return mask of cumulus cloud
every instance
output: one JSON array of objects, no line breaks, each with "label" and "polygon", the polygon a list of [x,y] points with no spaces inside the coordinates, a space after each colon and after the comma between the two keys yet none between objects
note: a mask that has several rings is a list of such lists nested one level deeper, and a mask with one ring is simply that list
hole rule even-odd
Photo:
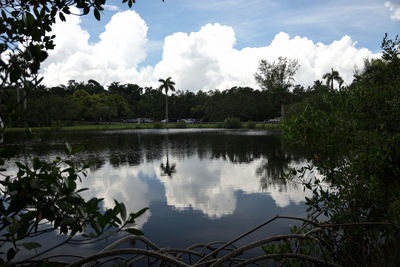
[{"label": "cumulus cloud", "polygon": [[54,50],[49,53],[49,57],[44,64],[42,70],[44,77],[44,83],[50,85],[64,84],[71,79],[86,81],[90,79],[94,79],[104,84],[114,81],[129,82],[140,80],[146,81],[146,76],[148,72],[148,68],[143,69],[139,74],[137,69],[139,63],[143,61],[146,57],[145,47],[147,42],[147,32],[148,28],[144,20],[134,11],[117,12],[105,27],[105,31],[99,36],[100,41],[93,45],[89,44],[89,36],[88,32],[82,29],[80,25],[81,21],[80,17],[72,16],[68,16],[67,23],[57,22],[52,31],[56,36],[55,42],[56,46]]},{"label": "cumulus cloud", "polygon": [[199,31],[188,33],[179,32],[167,36],[162,47],[162,59],[154,66],[137,67],[145,62],[148,51],[152,50],[154,41],[148,41],[147,36],[148,27],[144,20],[134,11],[117,12],[105,27],[105,31],[99,36],[99,41],[94,44],[89,44],[89,33],[81,28],[79,17],[68,17],[67,23],[57,23],[53,29],[56,36],[56,47],[44,64],[42,69],[45,84],[50,85],[66,84],[68,80],[73,79],[83,82],[93,78],[104,85],[117,81],[123,83],[133,82],[143,86],[157,86],[158,79],[171,76],[176,83],[178,89],[195,91],[199,90],[226,89],[235,86],[247,86],[258,88],[253,76],[256,71],[260,59],[275,60],[280,56],[297,59],[301,65],[295,77],[295,82],[306,86],[312,84],[314,80],[321,79],[324,73],[329,72],[331,68],[337,69],[347,84],[351,82],[355,68],[362,68],[364,59],[379,56],[364,48],[357,48],[356,43],[348,35],[329,44],[316,43],[305,37],[291,37],[283,31],[277,34],[269,45],[261,47],[248,47],[241,49],[235,48],[236,38],[234,28],[216,23],[203,26]]},{"label": "cumulus cloud", "polygon": [[162,61],[155,66],[154,73],[159,76],[173,76],[182,89],[224,89],[236,86],[249,86],[257,88],[253,75],[257,70],[259,60],[263,58],[273,62],[280,56],[298,60],[301,66],[296,75],[296,82],[305,85],[310,85],[315,79],[321,79],[324,73],[329,72],[332,67],[340,72],[346,82],[351,82],[355,66],[362,68],[364,59],[377,56],[366,48],[359,49],[355,47],[356,43],[348,36],[344,36],[339,40],[327,45],[320,43],[315,43],[311,40],[297,36],[293,38],[283,32],[278,33],[268,46],[254,48],[234,49],[235,40],[235,33],[231,27],[214,24],[208,24],[199,31],[191,34],[179,33],[168,36],[165,40]]},{"label": "cumulus cloud", "polygon": [[390,10],[391,14],[390,18],[393,20],[400,20],[400,4],[395,4],[389,1],[388,1],[384,3],[385,7],[386,7]]}]

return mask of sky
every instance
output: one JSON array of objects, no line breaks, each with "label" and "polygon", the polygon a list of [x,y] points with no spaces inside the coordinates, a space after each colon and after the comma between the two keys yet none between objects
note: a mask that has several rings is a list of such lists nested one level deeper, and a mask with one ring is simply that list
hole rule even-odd
[{"label": "sky", "polygon": [[93,79],[106,86],[112,82],[134,83],[144,87],[149,86],[158,87],[158,79],[171,77],[176,84],[176,89],[193,91],[224,90],[236,86],[248,86],[258,89],[254,77],[260,58],[273,62],[280,56],[298,60],[300,67],[295,76],[295,84],[310,85],[333,68],[338,71],[347,84],[351,83],[354,71],[362,69],[364,59],[380,57],[380,44],[386,32],[393,39],[400,29],[400,0],[383,1],[375,0],[302,0],[164,0],[137,0],[131,9],[120,1],[107,1],[100,23],[90,14],[86,16],[67,16],[67,22],[57,21],[53,28],[56,46],[42,66],[40,71],[44,76],[44,84],[50,86],[65,84],[70,80],[83,81]]}]

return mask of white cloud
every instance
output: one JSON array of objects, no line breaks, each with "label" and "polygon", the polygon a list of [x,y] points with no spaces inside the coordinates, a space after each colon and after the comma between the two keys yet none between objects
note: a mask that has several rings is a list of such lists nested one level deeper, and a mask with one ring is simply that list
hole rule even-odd
[{"label": "white cloud", "polygon": [[56,46],[54,50],[49,53],[49,57],[43,65],[42,72],[44,75],[44,84],[51,85],[66,84],[68,80],[73,79],[81,81],[86,81],[90,79],[94,79],[104,84],[114,81],[129,82],[133,82],[138,80],[147,81],[148,67],[139,73],[137,69],[138,64],[147,58],[145,48],[147,41],[146,37],[148,28],[143,19],[134,11],[117,12],[105,27],[105,31],[99,36],[100,41],[93,45],[89,44],[89,34],[80,27],[81,19],[75,16],[68,16],[67,23],[57,22],[52,31],[56,36]]},{"label": "white cloud", "polygon": [[331,68],[337,69],[347,83],[351,83],[355,66],[362,68],[364,58],[378,57],[366,48],[356,48],[356,43],[348,35],[329,44],[316,43],[305,37],[291,37],[283,31],[277,34],[269,45],[261,47],[247,47],[239,50],[235,48],[236,38],[232,27],[221,25],[217,23],[204,25],[198,32],[185,33],[181,32],[172,34],[166,37],[162,49],[162,58],[154,67],[148,65],[139,69],[139,65],[145,62],[147,52],[157,47],[159,43],[147,40],[148,27],[143,19],[134,11],[117,12],[105,27],[105,31],[99,36],[101,40],[94,44],[89,44],[89,33],[80,27],[80,17],[68,17],[67,23],[57,23],[53,29],[56,36],[56,48],[50,54],[42,69],[45,78],[44,83],[48,85],[66,84],[68,80],[73,79],[83,82],[93,78],[104,85],[116,81],[123,83],[133,82],[143,86],[157,86],[159,78],[171,76],[176,83],[178,89],[196,91],[201,89],[208,90],[217,88],[222,90],[236,86],[249,86],[254,88],[258,87],[252,75],[257,71],[258,61],[262,58],[272,61],[282,56],[298,60],[301,66],[296,75],[296,83],[304,85],[311,85],[315,79],[321,79],[324,73],[329,72]]},{"label": "white cloud", "polygon": [[107,10],[112,11],[120,11],[120,8],[118,6],[105,4],[105,5],[102,6]]},{"label": "white cloud", "polygon": [[385,7],[387,7],[391,12],[391,16],[389,17],[393,20],[400,20],[400,4],[395,4],[389,1],[388,1],[384,3]]},{"label": "white cloud", "polygon": [[356,43],[348,36],[344,36],[339,40],[327,45],[320,43],[315,43],[311,40],[297,36],[292,38],[287,34],[282,32],[276,35],[270,45],[256,48],[245,48],[241,50],[234,49],[235,35],[231,27],[214,24],[208,24],[199,31],[191,34],[178,33],[168,36],[165,40],[162,61],[155,66],[154,71],[156,76],[173,76],[178,86],[184,89],[224,89],[236,86],[249,86],[257,88],[253,75],[257,70],[258,62],[261,58],[273,61],[282,56],[298,60],[301,66],[296,76],[296,82],[305,85],[310,85],[314,80],[319,79],[332,68],[337,69],[347,83],[351,82],[355,65],[362,69],[364,59],[370,57],[377,57],[372,52],[366,49],[359,49],[355,47]]}]

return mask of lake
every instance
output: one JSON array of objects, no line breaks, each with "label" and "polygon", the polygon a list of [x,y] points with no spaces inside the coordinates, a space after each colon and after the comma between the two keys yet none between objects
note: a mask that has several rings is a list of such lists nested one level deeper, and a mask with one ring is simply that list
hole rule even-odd
[{"label": "lake", "polygon": [[[81,187],[87,187],[91,190],[84,193],[85,197],[103,197],[105,207],[113,207],[114,199],[124,202],[129,211],[136,211],[149,206],[149,211],[139,218],[137,226],[144,232],[146,237],[161,247],[185,248],[194,243],[204,243],[214,241],[228,241],[276,215],[304,216],[305,212],[304,197],[312,195],[299,184],[284,181],[280,178],[291,167],[298,167],[307,163],[301,151],[289,150],[282,144],[279,133],[261,130],[189,129],[162,129],[154,130],[93,131],[85,132],[57,132],[43,134],[41,142],[33,144],[25,153],[19,151],[18,160],[23,162],[29,160],[28,154],[33,154],[42,158],[51,159],[62,154],[64,142],[68,141],[72,147],[84,146],[85,150],[77,155],[80,159],[94,161]],[[282,220],[271,224],[241,241],[246,242],[275,234],[288,233],[293,221]],[[80,248],[79,253],[86,255],[101,248],[105,244],[94,244]],[[13,134],[6,136],[8,143],[15,144],[21,139],[23,135]],[[12,162],[8,162],[8,168],[13,168]]]}]

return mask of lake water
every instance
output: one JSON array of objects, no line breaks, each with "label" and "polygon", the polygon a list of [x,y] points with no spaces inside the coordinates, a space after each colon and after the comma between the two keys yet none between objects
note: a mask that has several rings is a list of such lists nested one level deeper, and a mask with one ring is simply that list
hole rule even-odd
[{"label": "lake water", "polygon": [[[306,162],[300,151],[288,151],[282,144],[279,134],[275,132],[252,130],[193,129],[141,130],[74,132],[61,132],[42,135],[43,142],[33,145],[28,153],[50,159],[62,154],[63,143],[68,140],[72,147],[84,146],[86,150],[78,155],[82,159],[95,161],[81,186],[91,188],[84,196],[89,197],[95,196],[104,198],[104,206],[113,207],[113,199],[124,202],[129,211],[137,211],[145,207],[150,208],[138,221],[138,227],[144,232],[145,236],[161,247],[170,247],[183,248],[195,243],[217,241],[228,241],[276,215],[304,216],[305,212],[304,196],[311,193],[303,190],[301,185],[285,182],[280,179],[289,167],[298,167]],[[246,242],[274,234],[288,233],[293,222],[283,220],[270,224],[240,242]],[[104,244],[86,245],[80,252],[85,255],[102,247]],[[8,142],[15,143],[21,136],[12,135],[6,136]],[[29,159],[21,152],[18,159],[22,161]]]}]

